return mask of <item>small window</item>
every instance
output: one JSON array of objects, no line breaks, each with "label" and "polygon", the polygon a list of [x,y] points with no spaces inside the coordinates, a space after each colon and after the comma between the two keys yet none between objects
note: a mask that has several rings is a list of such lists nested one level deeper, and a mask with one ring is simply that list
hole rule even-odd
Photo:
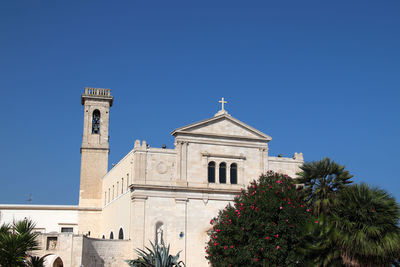
[{"label": "small window", "polygon": [[221,184],[225,184],[226,182],[226,163],[222,162],[221,164],[220,162],[219,169],[219,183]]},{"label": "small window", "polygon": [[93,111],[92,120],[92,134],[99,134],[100,132],[100,111],[96,109],[96,110]]},{"label": "small window", "polygon": [[230,166],[230,183],[233,184],[237,184],[237,165],[236,163],[232,163]]},{"label": "small window", "polygon": [[123,230],[124,229],[120,228],[118,238],[119,239],[121,240],[124,239]]},{"label": "small window", "polygon": [[108,239],[112,239],[110,240],[114,239],[114,237],[113,232],[110,233],[110,238]]},{"label": "small window", "polygon": [[62,233],[72,233],[73,231],[73,227],[62,227],[61,230]]},{"label": "small window", "polygon": [[119,182],[117,182],[116,192],[116,196],[120,195],[119,194]]},{"label": "small window", "polygon": [[102,239],[105,239],[105,235],[104,236],[103,234]]},{"label": "small window", "polygon": [[113,184],[112,189],[112,200],[114,200],[115,196],[115,187]]},{"label": "small window", "polygon": [[215,162],[212,161],[208,163],[208,183],[215,183]]},{"label": "small window", "polygon": [[127,190],[129,190],[129,174],[127,174]]},{"label": "small window", "polygon": [[124,191],[124,178],[122,178],[121,183],[121,195]]},{"label": "small window", "polygon": [[110,187],[108,190],[108,202],[110,202],[110,196],[111,198],[110,191]]}]

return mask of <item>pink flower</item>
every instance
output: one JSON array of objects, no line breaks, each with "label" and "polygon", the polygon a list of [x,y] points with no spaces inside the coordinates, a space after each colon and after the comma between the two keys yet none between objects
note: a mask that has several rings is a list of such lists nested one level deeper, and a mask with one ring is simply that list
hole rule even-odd
[{"label": "pink flower", "polygon": [[282,208],[284,207],[280,206],[280,210],[284,209]]},{"label": "pink flower", "polygon": [[235,246],[231,245],[230,248],[233,248]]},{"label": "pink flower", "polygon": [[279,236],[279,234],[276,234],[275,237],[278,238]]},{"label": "pink flower", "polygon": [[224,250],[226,250],[228,247],[229,246],[224,246]]},{"label": "pink flower", "polygon": [[213,219],[211,219],[210,222],[210,224],[213,224]]},{"label": "pink flower", "polygon": [[276,248],[278,251],[280,248],[280,246],[278,244]]},{"label": "pink flower", "polygon": [[267,240],[269,240],[271,238],[268,236],[264,238]]},{"label": "pink flower", "polygon": [[283,182],[279,180],[276,181],[277,184],[281,184]]},{"label": "pink flower", "polygon": [[216,229],[216,231],[218,234],[221,230],[220,229]]},{"label": "pink flower", "polygon": [[316,220],[315,223],[318,224],[319,222],[320,221]]}]

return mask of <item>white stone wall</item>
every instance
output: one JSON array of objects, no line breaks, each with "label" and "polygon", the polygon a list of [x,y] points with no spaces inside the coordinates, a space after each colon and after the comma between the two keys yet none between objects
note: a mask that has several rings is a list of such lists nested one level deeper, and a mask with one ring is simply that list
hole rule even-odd
[{"label": "white stone wall", "polygon": [[123,194],[129,191],[129,186],[132,182],[133,153],[133,151],[131,151],[122,159],[103,177],[102,182],[102,206],[104,207],[108,205],[112,202],[117,199]]},{"label": "white stone wall", "polygon": [[123,261],[131,259],[130,256],[130,242],[122,240],[109,240],[95,239],[83,237],[82,254],[82,266],[87,267],[115,267],[128,266],[126,262]]},{"label": "white stone wall", "polygon": [[278,157],[270,157],[268,158],[269,162],[269,169],[274,171],[277,172],[285,174],[293,178],[297,178],[297,173],[301,171],[300,167],[304,162],[302,153],[295,153],[293,157],[292,158]]},{"label": "white stone wall", "polygon": [[101,228],[99,236],[96,237],[101,239],[104,234],[106,240],[110,238],[110,233],[113,231],[114,239],[118,239],[119,229],[123,229],[124,240],[130,239],[130,223],[131,219],[130,192],[126,191],[104,207],[102,211],[101,218]]},{"label": "white stone wall", "polygon": [[156,236],[156,227],[158,223],[163,223],[163,238],[166,244],[171,244],[171,253],[176,253],[182,251],[180,259],[184,261],[187,266],[207,266],[204,248],[208,238],[207,232],[210,228],[210,220],[217,215],[219,210],[225,207],[239,191],[231,192],[204,192],[192,190],[157,190],[157,188],[143,188],[133,190],[133,196],[132,209],[133,213],[132,220],[132,233],[131,235],[133,248],[142,248],[150,245],[149,241],[155,242]]},{"label": "white stone wall", "polygon": [[68,206],[54,205],[50,206],[44,205],[0,205],[0,225],[4,223],[11,223],[15,221],[23,220],[25,218],[30,219],[36,223],[37,231],[44,233],[49,233],[54,232],[58,233],[61,231],[61,227],[73,227],[75,235],[78,233],[78,206]]}]

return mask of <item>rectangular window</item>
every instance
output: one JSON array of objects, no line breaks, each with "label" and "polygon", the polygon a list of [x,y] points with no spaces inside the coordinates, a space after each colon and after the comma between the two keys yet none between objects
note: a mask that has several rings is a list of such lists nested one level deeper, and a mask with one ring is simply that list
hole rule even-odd
[{"label": "rectangular window", "polygon": [[110,191],[110,187],[108,190],[108,202],[110,202],[110,196],[111,198]]},{"label": "rectangular window", "polygon": [[112,200],[114,200],[115,194],[114,195],[115,191],[115,187],[113,184],[112,191]]},{"label": "rectangular window", "polygon": [[127,190],[129,190],[129,174],[127,174]]},{"label": "rectangular window", "polygon": [[104,205],[108,204],[107,203],[107,194],[105,190],[104,195]]},{"label": "rectangular window", "polygon": [[116,198],[119,194],[119,182],[117,182],[116,193]]},{"label": "rectangular window", "polygon": [[124,191],[124,188],[123,190],[124,186],[124,178],[122,178],[121,183],[121,195]]},{"label": "rectangular window", "polygon": [[73,227],[62,227],[61,230],[62,233],[72,233],[73,231]]}]

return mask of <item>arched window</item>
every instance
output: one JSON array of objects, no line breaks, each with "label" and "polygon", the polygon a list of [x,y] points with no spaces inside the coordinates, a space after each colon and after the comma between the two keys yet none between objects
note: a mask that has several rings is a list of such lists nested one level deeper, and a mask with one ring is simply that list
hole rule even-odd
[{"label": "arched window", "polygon": [[103,234],[102,239],[105,239],[105,235],[104,236]]},{"label": "arched window", "polygon": [[215,162],[212,161],[208,163],[208,182],[211,183],[215,183]]},{"label": "arched window", "polygon": [[123,230],[121,227],[119,231],[118,239],[122,239],[120,240],[124,239]]},{"label": "arched window", "polygon": [[233,184],[237,184],[237,165],[236,163],[232,163],[230,166],[230,183]]},{"label": "arched window", "polygon": [[93,111],[92,120],[92,134],[99,134],[100,132],[100,111],[96,109],[96,110]]},{"label": "arched window", "polygon": [[110,239],[114,239],[114,236],[112,230],[110,234]]},{"label": "arched window", "polygon": [[226,163],[222,162],[221,164],[220,162],[219,169],[219,183],[221,184],[225,184],[226,182]]}]

